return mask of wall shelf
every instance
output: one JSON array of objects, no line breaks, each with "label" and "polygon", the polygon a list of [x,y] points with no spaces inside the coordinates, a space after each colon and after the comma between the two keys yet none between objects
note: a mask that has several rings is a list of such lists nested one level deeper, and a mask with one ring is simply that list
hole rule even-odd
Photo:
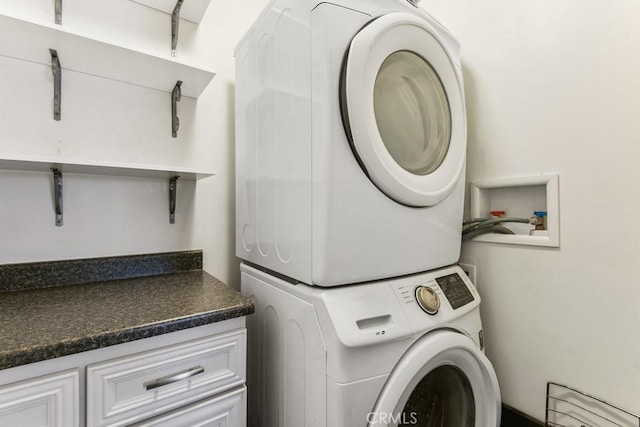
[{"label": "wall shelf", "polygon": [[491,210],[503,210],[507,212],[507,216],[530,217],[534,210],[547,210],[547,231],[538,231],[533,235],[528,235],[528,230],[531,226],[520,229],[521,224],[504,224],[517,233],[513,235],[486,234],[475,237],[473,241],[537,246],[560,247],[559,228],[559,174],[539,174],[541,175],[475,180],[470,183],[470,214],[472,218],[486,217]]},{"label": "wall shelf", "polygon": [[[209,6],[210,0],[186,0],[181,8],[180,15],[181,18],[197,24],[201,22],[204,14]],[[176,5],[176,0],[130,0],[132,1],[161,11],[170,15],[171,15]]]},{"label": "wall shelf", "polygon": [[95,38],[76,32],[72,32],[59,25],[39,24],[0,14],[0,27],[5,37],[0,37],[0,56],[8,57],[45,65],[51,65],[50,48],[57,50],[63,70],[69,70],[167,92],[171,92],[178,80],[183,80],[182,95],[196,99],[202,93],[214,76],[214,72],[204,67],[188,64],[167,56],[160,56]]},{"label": "wall shelf", "polygon": [[161,178],[170,179],[179,175],[181,180],[200,180],[215,175],[214,171],[177,167],[172,167],[120,162],[93,161],[35,158],[12,158],[5,156],[0,156],[0,170],[43,172],[50,173],[52,168],[58,169],[61,173],[138,177]]}]

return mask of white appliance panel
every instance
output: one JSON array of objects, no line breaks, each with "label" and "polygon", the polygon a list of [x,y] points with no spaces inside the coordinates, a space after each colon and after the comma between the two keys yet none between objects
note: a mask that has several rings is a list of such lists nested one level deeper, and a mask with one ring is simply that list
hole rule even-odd
[{"label": "white appliance panel", "polygon": [[310,36],[309,25],[310,14],[302,2],[276,2],[262,15],[261,24],[236,53],[237,65],[237,88],[236,213],[236,247],[237,255],[277,271],[283,269],[291,276],[307,282],[311,280],[310,264],[311,246],[308,236],[311,225],[311,130]]},{"label": "white appliance panel", "polygon": [[[447,301],[458,299],[457,293],[448,289],[446,296],[442,290],[441,312],[431,317],[419,308],[416,302],[404,298],[403,292],[407,286],[430,286],[440,288],[439,279],[454,274],[464,274],[458,266],[418,275],[366,284],[327,289],[300,284],[296,285],[242,264],[241,291],[256,301],[256,313],[248,319],[248,387],[254,394],[249,396],[250,426],[269,425],[297,426],[310,425],[321,427],[367,425],[367,415],[374,411],[393,412],[396,406],[429,371],[443,365],[452,365],[465,374],[477,398],[475,427],[499,426],[500,416],[500,394],[494,371],[479,345],[478,338],[482,329],[477,294],[467,279],[460,280],[456,286],[463,286],[473,294],[474,300],[454,309]],[[381,334],[382,329],[392,330],[395,325],[399,332]],[[384,320],[386,315],[395,321]]]},{"label": "white appliance panel", "polygon": [[255,314],[247,317],[248,335],[248,353],[252,359],[247,368],[247,381],[250,404],[248,408],[249,425],[276,426],[324,426],[326,414],[323,406],[316,404],[326,397],[326,350],[313,306],[309,303],[285,291],[269,286],[256,275],[251,276],[242,274],[242,292],[253,300],[256,307]]},{"label": "white appliance panel", "polygon": [[[274,0],[267,8],[237,48],[237,190],[236,253],[238,257],[303,283],[325,287],[343,285],[411,274],[455,263],[459,258],[464,186],[464,171],[454,183],[452,192],[439,203],[427,208],[414,208],[396,202],[380,191],[364,173],[349,145],[340,114],[339,87],[343,57],[354,35],[375,16],[401,11],[427,21],[436,36],[446,47],[461,82],[457,44],[441,26],[421,10],[404,1],[394,0],[325,3]],[[463,93],[450,95],[463,98]],[[463,158],[458,168],[464,169]]]}]

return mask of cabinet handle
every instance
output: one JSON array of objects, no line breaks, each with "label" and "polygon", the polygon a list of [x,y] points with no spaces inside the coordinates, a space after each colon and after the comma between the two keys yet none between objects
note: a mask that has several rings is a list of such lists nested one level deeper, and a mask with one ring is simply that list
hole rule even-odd
[{"label": "cabinet handle", "polygon": [[197,366],[169,375],[150,381],[144,383],[143,385],[147,390],[151,390],[160,387],[183,380],[194,376],[202,373],[206,370],[201,366]]}]

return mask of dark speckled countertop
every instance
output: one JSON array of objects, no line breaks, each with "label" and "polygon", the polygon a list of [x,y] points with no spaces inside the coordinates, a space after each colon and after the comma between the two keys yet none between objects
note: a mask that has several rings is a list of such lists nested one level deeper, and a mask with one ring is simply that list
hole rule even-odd
[{"label": "dark speckled countertop", "polygon": [[[247,315],[254,312],[253,303],[247,298],[207,273],[199,269],[182,271],[174,266],[152,275],[80,284],[66,284],[59,286],[0,292],[0,369],[3,369],[95,349]],[[140,272],[140,259],[136,258],[136,270]],[[41,263],[40,267],[46,266],[50,270],[52,263]],[[192,251],[191,256],[201,257],[201,253]],[[155,254],[154,263],[160,254]]]}]

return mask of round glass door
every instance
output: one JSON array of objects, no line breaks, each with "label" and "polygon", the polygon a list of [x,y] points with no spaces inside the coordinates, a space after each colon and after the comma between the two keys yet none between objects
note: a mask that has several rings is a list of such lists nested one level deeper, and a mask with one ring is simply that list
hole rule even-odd
[{"label": "round glass door", "polygon": [[451,114],[445,90],[437,74],[427,61],[415,53],[407,51],[399,51],[391,54],[383,61],[377,76],[374,89],[374,110],[377,126],[384,144],[392,158],[405,170],[416,175],[428,175],[440,166],[448,151],[451,135]]},{"label": "round glass door", "polygon": [[445,42],[426,20],[406,13],[391,13],[375,19],[362,28],[352,40],[343,63],[340,92],[340,107],[346,134],[358,162],[373,184],[388,197],[401,204],[413,207],[434,206],[446,198],[460,181],[464,170],[466,147],[466,121],[461,73],[457,56],[448,48],[456,43],[450,40]]},{"label": "round glass door", "polygon": [[368,427],[389,427],[406,426],[429,427],[496,427],[500,426],[500,409],[501,403],[500,392],[494,370],[489,361],[470,338],[462,334],[448,330],[442,330],[428,333],[409,348],[391,372],[372,410],[367,416]]},{"label": "round glass door", "polygon": [[399,408],[394,412],[404,414],[399,419],[398,426],[431,427],[475,427],[475,405],[471,386],[469,381],[461,370],[454,366],[443,365],[430,372],[418,383],[409,396],[407,401],[403,408]]}]

